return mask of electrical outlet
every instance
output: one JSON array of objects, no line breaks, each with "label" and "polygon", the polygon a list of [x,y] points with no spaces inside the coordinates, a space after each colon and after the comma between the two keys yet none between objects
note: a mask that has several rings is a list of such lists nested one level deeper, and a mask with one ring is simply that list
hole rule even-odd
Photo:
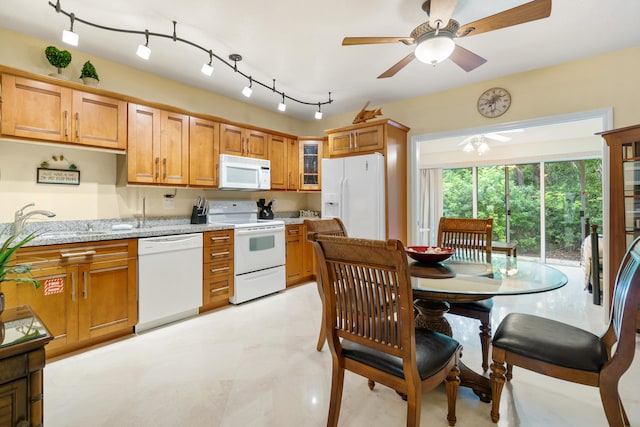
[{"label": "electrical outlet", "polygon": [[163,209],[175,209],[175,199],[172,197],[163,197]]}]

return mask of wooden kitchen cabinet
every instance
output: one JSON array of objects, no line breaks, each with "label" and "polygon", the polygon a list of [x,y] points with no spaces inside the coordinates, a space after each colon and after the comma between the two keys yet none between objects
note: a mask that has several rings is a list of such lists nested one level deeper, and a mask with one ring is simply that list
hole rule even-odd
[{"label": "wooden kitchen cabinet", "polygon": [[203,233],[203,305],[200,309],[200,312],[228,305],[230,297],[234,296],[234,229],[224,230],[211,231]]},{"label": "wooden kitchen cabinet", "polygon": [[269,151],[268,144],[269,134],[258,130],[238,126],[230,124],[221,124],[220,129],[220,153],[225,154],[250,157],[264,159],[268,159]]},{"label": "wooden kitchen cabinet", "polygon": [[297,190],[298,186],[298,165],[299,161],[298,154],[298,144],[296,140],[279,135],[270,135],[269,142],[269,156],[271,172],[271,190]]},{"label": "wooden kitchen cabinet", "polygon": [[357,126],[346,128],[341,130],[329,131],[329,154],[332,157],[353,154],[358,154],[366,152],[383,150],[385,145],[384,130],[384,125],[375,125]]},{"label": "wooden kitchen cabinet", "polygon": [[26,304],[33,308],[55,338],[46,347],[47,357],[52,357],[124,335],[132,333],[137,320],[137,239],[123,239],[93,242],[19,248],[14,259],[14,264],[29,263],[33,266],[30,275],[42,284],[37,290],[29,283],[6,282],[3,286],[8,305]]},{"label": "wooden kitchen cabinet", "polygon": [[[600,133],[609,148],[609,168],[610,174],[609,189],[609,233],[608,290],[608,303],[611,304],[617,271],[629,246],[640,234],[640,125],[627,127],[608,131]],[[636,327],[640,331],[640,312],[637,316]]]},{"label": "wooden kitchen cabinet", "polygon": [[[329,155],[331,158],[365,154],[379,152],[385,157],[385,174],[386,238],[398,239],[407,242],[407,135],[409,128],[392,120],[384,119],[367,123],[363,123],[342,128],[327,130],[328,138]],[[349,149],[349,134],[352,141]]]},{"label": "wooden kitchen cabinet", "polygon": [[321,188],[321,160],[323,156],[323,140],[316,138],[312,139],[300,138],[298,142],[299,148],[299,157],[300,179],[298,189],[306,191],[319,191]]},{"label": "wooden kitchen cabinet", "polygon": [[218,186],[219,171],[218,168],[219,146],[219,123],[209,120],[193,117],[189,117],[189,185],[192,186],[214,188]]},{"label": "wooden kitchen cabinet", "polygon": [[12,307],[5,310],[0,317],[0,327],[2,331],[0,342],[0,426],[43,426],[43,371],[45,364],[45,354],[44,347],[52,338],[51,334],[30,307],[22,305],[17,307]]},{"label": "wooden kitchen cabinet", "polygon": [[54,84],[7,74],[2,74],[2,93],[0,133],[30,139],[59,142],[124,151],[127,147],[127,102],[98,94],[85,92]]},{"label": "wooden kitchen cabinet", "polygon": [[189,180],[189,116],[138,104],[130,103],[128,118],[128,144],[127,159],[128,183],[145,184],[186,185]]},{"label": "wooden kitchen cabinet", "polygon": [[313,247],[311,243],[306,241],[306,227],[302,224],[290,224],[286,226],[286,265],[286,283],[287,287],[311,280],[312,280],[315,274],[314,263],[314,256]]}]

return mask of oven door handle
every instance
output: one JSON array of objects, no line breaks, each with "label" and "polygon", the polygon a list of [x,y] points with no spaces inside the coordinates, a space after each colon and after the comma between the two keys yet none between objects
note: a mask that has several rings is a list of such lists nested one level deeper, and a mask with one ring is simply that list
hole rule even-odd
[{"label": "oven door handle", "polygon": [[256,229],[236,229],[235,232],[237,236],[265,235],[268,234],[275,234],[284,232],[284,226],[277,226],[273,227]]}]

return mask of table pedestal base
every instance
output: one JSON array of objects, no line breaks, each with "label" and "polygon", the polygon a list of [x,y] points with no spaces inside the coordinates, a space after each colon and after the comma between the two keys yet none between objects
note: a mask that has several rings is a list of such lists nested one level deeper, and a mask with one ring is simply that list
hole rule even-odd
[{"label": "table pedestal base", "polygon": [[[431,301],[418,299],[414,302],[414,306],[418,312],[415,321],[415,327],[430,329],[452,337],[452,329],[444,314],[449,311],[450,306],[447,302]],[[481,401],[487,403],[491,402],[491,393],[490,380],[467,367],[461,359],[459,362],[461,386],[471,388]]]}]

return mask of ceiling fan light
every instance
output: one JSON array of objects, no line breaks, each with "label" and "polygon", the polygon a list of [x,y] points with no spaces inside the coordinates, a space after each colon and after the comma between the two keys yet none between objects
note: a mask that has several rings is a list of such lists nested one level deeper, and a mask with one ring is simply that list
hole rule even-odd
[{"label": "ceiling fan light", "polygon": [[477,148],[478,154],[481,155],[489,151],[490,149],[489,145],[485,142],[481,142]]},{"label": "ceiling fan light", "polygon": [[471,142],[468,142],[464,145],[463,150],[464,152],[469,153],[474,152],[475,150]]},{"label": "ceiling fan light", "polygon": [[452,38],[447,35],[442,35],[438,36],[434,36],[426,39],[420,43],[419,43],[414,52],[417,59],[424,63],[432,64],[434,65],[446,59],[451,55],[455,48],[455,44]]}]

